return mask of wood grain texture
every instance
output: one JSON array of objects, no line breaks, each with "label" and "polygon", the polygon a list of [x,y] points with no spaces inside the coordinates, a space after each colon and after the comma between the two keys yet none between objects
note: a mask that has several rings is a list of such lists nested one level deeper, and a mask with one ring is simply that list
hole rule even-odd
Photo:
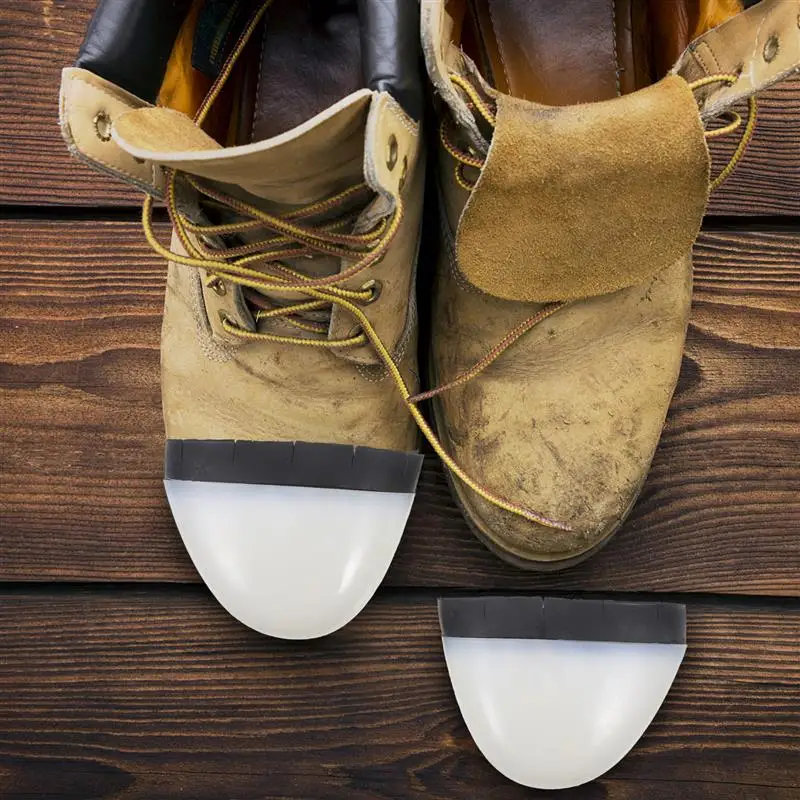
[{"label": "wood grain texture", "polygon": [[[0,125],[4,131],[0,143],[0,204],[40,205],[45,204],[102,206],[138,204],[138,194],[70,159],[57,126],[60,69],[73,63],[96,0],[17,0],[0,4],[0,29],[4,33],[0,52]],[[757,133],[742,163],[724,188],[713,198],[709,211],[713,214],[800,214],[800,80],[790,81],[762,94]],[[717,166],[724,164],[735,145],[735,134],[728,138],[715,140],[712,146]]]},{"label": "wood grain texture", "polygon": [[[542,795],[504,781],[478,753],[457,710],[442,656],[434,598],[379,598],[349,627],[324,640],[297,644],[267,639],[237,624],[200,590],[163,591],[153,589],[146,592],[0,594],[0,795],[6,800],[54,798],[136,800],[181,797],[203,800],[230,796],[243,800],[267,797],[366,800],[410,798],[528,798]],[[670,693],[652,726],[625,760],[597,782],[567,794],[570,798],[616,800],[683,798],[786,800],[800,796],[800,611],[793,609],[726,608],[690,605],[687,656]]]},{"label": "wood grain texture", "polygon": [[[645,490],[630,521],[606,549],[582,566],[551,577],[528,574],[503,564],[473,538],[452,502],[437,460],[428,457],[407,533],[387,579],[390,586],[691,591],[799,595],[800,586],[800,234],[785,232],[705,233],[697,247],[695,304],[680,386]],[[0,507],[2,512],[0,580],[198,581],[174,529],[161,488],[162,438],[158,378],[158,345],[163,283],[163,265],[149,251],[136,224],[123,222],[0,221]]]},{"label": "wood grain texture", "polygon": [[[712,215],[786,215],[797,216],[800,212],[800,77],[796,76],[758,95],[757,128],[743,158],[731,177],[712,195],[708,211]],[[738,143],[738,131],[728,136],[712,140],[711,149],[715,172],[719,171],[728,161]],[[748,112],[744,105],[739,111],[744,119]]]},{"label": "wood grain texture", "polygon": [[139,202],[139,194],[114,180],[100,175],[68,155],[58,124],[58,100],[61,69],[73,64],[97,0],[15,0],[0,4],[0,29],[2,36],[0,55],[0,122],[4,134],[0,138],[0,204],[43,205],[134,205]]}]

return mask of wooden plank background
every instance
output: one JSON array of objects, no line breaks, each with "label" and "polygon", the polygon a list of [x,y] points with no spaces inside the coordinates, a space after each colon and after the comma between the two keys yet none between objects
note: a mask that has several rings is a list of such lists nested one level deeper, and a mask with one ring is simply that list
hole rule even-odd
[{"label": "wooden plank background", "polygon": [[[137,220],[140,197],[68,159],[56,124],[59,71],[73,60],[95,0],[18,0],[0,5],[0,470],[0,799],[59,798],[125,800],[256,798],[524,798],[541,796],[505,781],[479,756],[458,713],[443,663],[435,610],[437,596],[476,591],[583,593],[688,603],[690,650],[673,688],[652,726],[627,758],[599,781],[556,796],[585,800],[797,800],[800,796],[800,221],[800,80],[788,81],[761,96],[757,134],[735,175],[716,196],[695,253],[694,302],[681,379],[647,485],[630,521],[606,549],[580,567],[555,575],[526,574],[495,559],[471,536],[452,502],[437,460],[429,455],[406,535],[382,589],[358,620],[326,640],[297,644],[263,638],[234,621],[208,596],[183,549],[162,496],[158,349],[165,266],[147,249]],[[718,167],[736,144],[733,139],[714,141]]]},{"label": "wooden plank background", "polygon": [[[442,655],[434,599],[430,596],[382,596],[346,629],[309,647],[271,640],[233,624],[204,592],[145,591],[60,593],[56,604],[46,593],[21,592],[1,599],[0,626],[4,632],[5,664],[0,674],[0,783],[5,796],[56,797],[69,785],[74,796],[136,800],[178,796],[202,800],[224,797],[351,798],[357,800],[404,797],[513,799],[546,796],[502,780],[478,753],[457,710]],[[796,797],[800,760],[797,685],[800,680],[800,611],[755,606],[725,607],[697,603],[689,607],[690,648],[672,691],[655,721],[630,756],[607,776],[570,796],[614,800],[676,798],[787,800]]]}]

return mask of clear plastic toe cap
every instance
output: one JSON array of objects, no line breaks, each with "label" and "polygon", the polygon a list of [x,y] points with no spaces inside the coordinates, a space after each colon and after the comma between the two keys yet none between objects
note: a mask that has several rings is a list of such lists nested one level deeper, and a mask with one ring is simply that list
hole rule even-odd
[{"label": "clear plastic toe cap", "polygon": [[176,524],[198,572],[223,607],[242,623],[264,634],[286,639],[311,639],[329,634],[348,623],[362,610],[380,584],[399,544],[415,494],[401,493],[191,481],[169,479],[163,482]]},{"label": "clear plastic toe cap", "polygon": [[686,644],[629,643],[531,639],[465,638],[443,636],[443,643],[449,674],[460,710],[478,748],[496,769],[518,784],[541,789],[558,789],[576,786],[597,778],[621,760],[643,734],[664,700],[684,656]]}]

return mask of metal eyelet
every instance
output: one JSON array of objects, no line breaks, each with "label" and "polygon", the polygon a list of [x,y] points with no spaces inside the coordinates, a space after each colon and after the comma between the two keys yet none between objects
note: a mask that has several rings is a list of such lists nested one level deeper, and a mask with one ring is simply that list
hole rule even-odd
[{"label": "metal eyelet", "polygon": [[374,279],[371,279],[364,283],[360,288],[361,291],[370,290],[371,294],[369,298],[365,300],[361,300],[360,304],[364,306],[372,304],[380,297],[383,287],[382,281]]},{"label": "metal eyelet", "polygon": [[398,144],[396,136],[393,133],[388,140],[386,156],[386,166],[391,172],[394,168],[398,159]]},{"label": "metal eyelet", "polygon": [[404,155],[403,162],[398,186],[399,192],[403,189],[406,181],[408,170],[408,157]]},{"label": "metal eyelet", "polygon": [[346,337],[347,338],[354,338],[365,333],[361,325],[357,325],[350,330]]},{"label": "metal eyelet", "polygon": [[225,296],[227,292],[226,284],[219,277],[215,277],[207,283],[207,287],[211,289],[219,296]]},{"label": "metal eyelet", "polygon": [[777,36],[773,35],[767,41],[764,47],[763,53],[763,57],[766,62],[769,63],[775,59],[779,51],[779,40]]},{"label": "metal eyelet", "polygon": [[218,312],[218,317],[224,328],[226,324],[231,327],[236,327],[235,325],[229,316],[223,309]]},{"label": "metal eyelet", "polygon": [[112,121],[107,112],[101,110],[97,112],[93,119],[94,128],[97,136],[101,141],[106,142],[111,141],[112,129]]}]

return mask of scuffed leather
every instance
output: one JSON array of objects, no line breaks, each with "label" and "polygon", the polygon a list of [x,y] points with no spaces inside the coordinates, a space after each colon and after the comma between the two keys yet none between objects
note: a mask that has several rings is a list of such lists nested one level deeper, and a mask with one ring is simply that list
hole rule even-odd
[{"label": "scuffed leather", "polygon": [[[377,324],[381,337],[398,354],[410,347],[409,334],[416,324],[415,291],[414,281],[419,240],[408,232],[419,230],[422,218],[425,175],[425,161],[420,130],[389,93],[382,92],[373,95],[365,136],[364,175],[367,182],[382,198],[382,202],[394,209],[399,196],[404,204],[402,227],[391,248],[379,263],[370,268],[368,278],[380,281],[382,289],[378,300],[363,310]],[[370,345],[340,351],[339,357],[366,366],[376,364],[376,355]],[[334,307],[331,322],[331,335],[336,338],[351,335],[353,328],[353,318]],[[391,139],[397,142],[396,160],[391,168],[387,156]],[[366,279],[360,275],[351,279],[346,288],[358,289]]]},{"label": "scuffed leather", "polygon": [[[691,261],[689,254],[642,285],[569,305],[529,332],[476,378],[435,398],[436,426],[448,451],[468,473],[485,486],[532,510],[571,526],[569,533],[534,524],[490,505],[454,478],[455,493],[472,524],[495,549],[520,563],[551,569],[600,545],[623,521],[640,491],[653,457],[679,372],[691,299]],[[436,385],[446,383],[474,364],[521,321],[537,311],[537,306],[489,298],[460,283],[445,253],[439,263],[433,315],[432,351]]]},{"label": "scuffed leather", "polygon": [[720,82],[697,90],[701,114],[704,119],[712,118],[752,95],[786,78],[800,69],[800,0],[764,0],[708,32],[691,43],[672,70],[690,82],[713,74],[736,74],[739,78],[731,85]]},{"label": "scuffed leather", "polygon": [[[395,359],[411,393],[419,389],[416,352],[417,323],[414,305],[414,275],[424,181],[424,163],[418,126],[389,94],[362,88],[277,137],[224,149],[184,116],[167,108],[155,108],[85,69],[67,69],[62,81],[62,127],[71,151],[94,166],[156,195],[162,190],[164,164],[226,184],[233,192],[250,191],[246,198],[276,213],[324,198],[362,180],[380,193],[371,207],[373,221],[390,213],[399,195],[409,208],[381,263],[352,282],[356,287],[376,276],[384,282],[381,293],[363,310]],[[219,313],[249,329],[253,323],[242,315],[241,292],[231,283],[221,295],[205,284],[204,272],[172,263],[169,270],[162,342],[162,394],[167,436],[174,438],[209,438],[329,442],[401,450],[415,449],[419,433],[396,386],[368,348],[360,348],[353,353],[231,338],[222,329]],[[98,111],[107,112],[114,136],[102,142],[95,133],[93,120]],[[331,336],[350,323],[334,314]],[[279,332],[297,336],[297,330],[278,320]]]},{"label": "scuffed leather", "polygon": [[[374,352],[366,347],[338,352],[314,348],[294,348],[278,343],[243,344],[224,339],[213,316],[220,311],[230,314],[233,291],[220,298],[203,286],[201,274],[173,262],[169,271],[162,340],[162,396],[167,437],[328,442],[400,450],[414,450],[419,435],[399,392],[384,371],[376,367]],[[349,106],[340,107],[334,128],[310,126],[299,142],[279,136],[270,153],[268,141],[242,148],[187,151],[183,168],[213,170],[215,179],[281,171],[285,180],[272,183],[272,190],[291,191],[291,171],[308,164],[326,152],[333,163],[351,150],[356,134],[364,153],[359,163],[346,162],[390,204],[401,194],[409,209],[382,263],[352,281],[353,288],[373,277],[384,282],[379,300],[362,308],[394,357],[411,391],[417,390],[417,330],[413,281],[424,181],[424,161],[418,127],[388,94],[364,91],[356,95]],[[119,134],[145,136],[150,145],[168,141],[170,124],[175,131],[175,119],[151,110],[122,119]],[[178,146],[208,148],[208,138],[184,120]],[[352,318],[334,312],[330,336],[337,338],[351,332]],[[335,178],[334,168],[316,164],[315,192],[322,192],[321,180]],[[388,138],[397,138],[397,160],[391,168],[386,158]],[[239,174],[235,152],[248,153],[247,168]],[[295,202],[305,195],[308,184],[297,184]],[[331,138],[331,130],[340,129],[342,139]],[[256,167],[254,152],[265,168]],[[409,165],[403,181],[403,162]],[[297,334],[288,327],[282,333]]]},{"label": "scuffed leather", "polygon": [[443,0],[427,0],[420,6],[421,22],[421,40],[424,59],[428,75],[436,94],[443,99],[458,125],[465,131],[472,144],[479,152],[484,153],[488,146],[461,94],[454,87],[448,76],[451,71],[461,74],[466,72],[465,56],[452,40],[455,24],[453,19],[447,12]]},{"label": "scuffed leather", "polygon": [[113,138],[102,139],[98,134],[96,120],[100,117],[105,118],[112,127],[118,117],[131,110],[149,107],[147,103],[88,70],[72,67],[63,69],[60,95],[59,118],[62,133],[70,152],[97,170],[129,183],[150,194],[160,196],[163,190],[163,171],[150,161],[137,159],[120,148]]},{"label": "scuffed leather", "polygon": [[[167,438],[183,439],[229,439],[325,442],[408,451],[416,449],[418,431],[390,379],[371,381],[360,375],[357,367],[320,348],[304,348],[272,342],[250,343],[227,349],[212,338],[203,300],[200,274],[192,268],[173,263],[169,267],[162,334],[161,359],[162,400]],[[400,366],[411,387],[416,387],[415,337]]]},{"label": "scuffed leather", "polygon": [[[448,451],[476,481],[530,509],[572,526],[566,533],[534,524],[490,505],[454,478],[455,492],[475,530],[499,552],[519,564],[542,569],[567,565],[602,544],[627,515],[645,479],[678,375],[691,298],[691,264],[688,251],[642,284],[568,304],[520,339],[475,378],[440,394],[434,401],[439,433]],[[514,302],[485,295],[465,279],[451,240],[469,196],[453,179],[453,158],[441,152],[445,247],[439,263],[433,310],[432,361],[436,384],[446,383],[476,363],[517,324],[540,309],[539,304]],[[719,84],[695,93],[704,119],[787,75],[798,67],[799,0],[766,0],[708,33],[690,47],[674,71],[690,81],[713,73],[742,71],[734,88]],[[449,56],[453,48],[441,1],[430,0],[423,15],[423,47],[438,89],[460,125],[463,111],[445,83],[446,69],[460,69],[460,58]],[[522,239],[510,242],[535,258],[539,242]],[[774,35],[780,46],[770,60],[764,59],[764,48]]]},{"label": "scuffed leather", "polygon": [[[454,478],[454,492],[473,527],[498,551],[518,564],[544,569],[558,568],[597,547],[611,535],[628,513],[647,475],[679,373],[691,301],[692,263],[688,252],[674,264],[639,286],[569,304],[525,335],[477,377],[442,394],[433,401],[438,431],[448,451],[473,478],[492,490],[572,528],[568,533],[533,524],[491,505]],[[452,178],[452,161],[445,156],[441,168],[444,247],[438,262],[432,314],[432,368],[434,385],[445,384],[476,363],[514,327],[543,307],[538,304],[507,301],[480,293],[463,278],[456,262],[451,230],[461,214],[467,195]]]},{"label": "scuffed leather", "polygon": [[361,31],[361,47],[363,71],[366,86],[376,91],[389,93],[413,120],[420,121],[423,109],[423,93],[420,73],[419,14],[418,3],[407,0],[359,0],[359,12]]},{"label": "scuffed leather", "polygon": [[683,79],[672,75],[653,86],[612,100],[565,107],[544,106],[500,94],[497,100],[497,123],[488,157],[458,226],[457,248],[459,269],[468,281],[485,293],[506,299],[539,302],[582,299],[640,284],[674,263],[691,248],[700,228],[708,197],[709,157],[694,97]]},{"label": "scuffed leather", "polygon": [[171,50],[181,25],[191,4],[191,0],[102,0],[93,16],[75,66],[90,71],[147,102],[155,102],[164,74]]},{"label": "scuffed leather", "polygon": [[[486,502],[454,478],[455,493],[472,526],[495,550],[521,566],[548,569],[564,567],[603,543],[621,523],[641,489],[657,444],[678,375],[691,299],[691,267],[688,242],[673,262],[635,286],[570,303],[519,339],[475,378],[440,394],[433,402],[439,433],[447,450],[471,477],[493,492],[571,527],[570,531],[555,530],[527,521]],[[445,384],[474,365],[520,323],[543,308],[539,303],[507,300],[485,294],[466,278],[452,239],[471,197],[454,181],[452,157],[440,151],[445,246],[438,263],[433,307],[432,366],[435,385]],[[441,3],[432,1],[422,33],[426,55],[449,51],[452,45],[441,41]],[[542,237],[555,236],[557,232],[538,229],[539,238],[522,229],[509,238],[508,247],[533,260],[541,253]],[[603,137],[596,155],[602,163],[601,149],[619,147],[619,141]],[[558,160],[552,166],[554,192],[563,182]],[[533,282],[518,289],[532,297],[537,288]],[[558,199],[553,199],[546,212],[558,217]],[[471,257],[488,242],[473,239]],[[689,95],[695,126],[699,129],[699,118]],[[583,106],[566,109],[579,116]],[[515,168],[512,153],[506,168]]]}]

